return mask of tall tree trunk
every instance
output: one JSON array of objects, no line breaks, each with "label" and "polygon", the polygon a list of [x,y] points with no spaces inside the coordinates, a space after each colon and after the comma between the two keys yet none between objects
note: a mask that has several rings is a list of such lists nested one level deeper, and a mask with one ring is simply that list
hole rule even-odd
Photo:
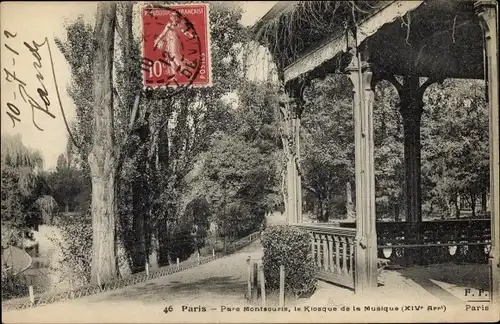
[{"label": "tall tree trunk", "polygon": [[323,222],[323,201],[320,197],[318,200],[318,208],[319,206],[318,215],[318,220],[319,222]]},{"label": "tall tree trunk", "polygon": [[446,207],[447,209],[446,208],[447,214],[447,216],[451,218],[453,217],[453,212],[450,202],[453,198],[450,199],[448,196],[445,196]]},{"label": "tall tree trunk", "polygon": [[138,167],[138,173],[135,179],[132,183],[133,201],[133,229],[134,243],[132,257],[132,273],[143,271],[145,265],[146,259],[145,236],[144,226],[145,222],[146,207],[144,203],[146,198],[145,195],[147,194],[144,189],[145,186],[142,172],[144,168]]},{"label": "tall tree trunk", "polygon": [[474,192],[471,190],[470,194],[471,204],[472,218],[474,218],[476,217],[476,213],[475,211],[477,198]]},{"label": "tall tree trunk", "polygon": [[346,186],[346,205],[347,219],[353,219],[354,217],[354,207],[352,199],[352,195],[351,186],[349,181],[347,181]]},{"label": "tall tree trunk", "polygon": [[[286,213],[287,215],[288,207],[286,188],[286,166],[283,171],[282,169],[281,176],[281,192],[283,200],[284,211],[285,215]],[[281,213],[282,215],[283,213],[283,212]]]},{"label": "tall tree trunk", "polygon": [[[149,216],[151,209],[149,194],[149,190],[147,181],[149,168],[148,167],[148,150],[146,146],[142,146],[144,147],[136,153],[137,159],[135,162],[136,168],[136,174],[132,183],[132,189],[133,197],[132,204],[134,244],[133,251],[133,271],[143,271],[147,258],[149,249],[146,248],[146,236],[150,237],[149,233],[145,232],[147,228],[149,232]],[[138,136],[142,144],[146,143],[149,137],[149,126],[147,123],[138,128],[136,133]]]},{"label": "tall tree trunk", "polygon": [[453,200],[455,208],[455,213],[456,219],[459,219],[460,217],[460,197],[457,193],[457,195],[455,195]]},{"label": "tall tree trunk", "polygon": [[[151,234],[148,226],[150,210],[149,201],[149,193],[147,189],[147,180],[150,161],[146,160],[148,156],[148,148],[145,144],[149,139],[149,127],[147,119],[144,113],[139,126],[136,119],[142,112],[137,112],[139,108],[140,97],[136,97],[138,89],[138,83],[134,78],[137,69],[135,63],[137,59],[133,57],[133,52],[134,42],[132,30],[132,22],[133,2],[122,2],[120,11],[122,18],[122,27],[116,26],[120,30],[121,42],[121,59],[125,68],[123,74],[124,89],[120,95],[122,99],[123,109],[128,110],[131,116],[130,121],[130,131],[141,141],[137,144],[141,151],[135,153],[135,157],[136,175],[132,182],[132,229],[133,227],[132,237],[128,237],[133,243],[130,247],[132,273],[144,270],[145,264],[148,259],[150,242],[146,243],[147,237],[151,240]],[[133,158],[135,150],[129,150],[126,155],[120,158]],[[142,119],[146,119],[143,124]],[[146,234],[146,226],[148,230]],[[129,143],[122,143],[126,145]]]},{"label": "tall tree trunk", "polygon": [[148,148],[144,144],[148,141],[149,135],[149,126],[147,122],[136,130],[136,134],[140,141],[142,148],[137,152],[136,159],[134,163],[136,167],[136,174],[132,183],[132,191],[133,195],[132,204],[134,245],[133,250],[133,271],[143,271],[147,259],[149,248],[146,247],[146,236],[151,237],[146,231],[149,227],[149,217],[151,209],[150,191],[147,182],[149,169],[148,164]]},{"label": "tall tree trunk", "polygon": [[399,201],[395,203],[394,204],[394,218],[396,222],[399,222],[400,220],[400,206]]},{"label": "tall tree trunk", "polygon": [[486,214],[487,208],[487,194],[486,190],[481,193],[481,212],[484,214]]},{"label": "tall tree trunk", "polygon": [[116,195],[115,178],[116,174],[115,163],[115,147],[113,133],[114,126],[113,117],[113,93],[112,89],[113,73],[114,33],[116,18],[116,3],[110,2],[98,2],[94,39],[96,46],[94,61],[93,88],[94,94],[94,114],[93,145],[88,157],[92,178],[92,203],[91,207],[93,235],[93,244],[91,274],[91,283],[102,283],[114,279],[117,273],[116,260],[115,227]]},{"label": "tall tree trunk", "polygon": [[126,2],[122,4],[124,7],[122,13],[123,18],[122,27],[122,58],[125,68],[126,66],[125,77],[125,85],[126,89],[123,96],[124,104],[131,112],[134,102],[134,98],[136,94],[137,84],[134,84],[133,76],[136,71],[134,59],[132,55],[133,51],[132,50],[134,42],[132,30],[132,22],[133,2]]},{"label": "tall tree trunk", "polygon": [[169,260],[168,256],[169,252],[168,243],[168,225],[167,223],[168,213],[165,218],[159,220],[158,233],[158,237],[157,235],[158,241],[158,263],[161,267],[162,266],[169,264]]}]

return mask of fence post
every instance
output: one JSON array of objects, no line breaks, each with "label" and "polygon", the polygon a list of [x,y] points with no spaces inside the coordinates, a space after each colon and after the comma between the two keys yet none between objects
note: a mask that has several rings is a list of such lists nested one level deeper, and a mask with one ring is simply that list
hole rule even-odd
[{"label": "fence post", "polygon": [[255,303],[257,302],[258,296],[258,265],[257,263],[253,263],[253,274],[252,287],[252,302]]},{"label": "fence post", "polygon": [[284,295],[285,277],[285,269],[283,265],[280,265],[280,283],[279,302],[279,307],[284,307]]},{"label": "fence post", "polygon": [[149,276],[149,264],[146,260],[145,266],[146,276]]},{"label": "fence post", "polygon": [[74,299],[75,297],[73,282],[73,279],[71,278],[69,279],[71,294],[71,298]]},{"label": "fence post", "polygon": [[34,304],[34,293],[33,286],[31,285],[28,286],[29,296],[31,304]]},{"label": "fence post", "polygon": [[27,276],[27,280],[26,283],[28,286],[29,297],[31,304],[34,304],[34,295],[33,282],[33,278],[31,276]]},{"label": "fence post", "polygon": [[250,301],[251,297],[251,268],[250,261],[251,263],[251,258],[249,255],[247,259],[246,258],[247,266],[247,270],[248,274],[247,279],[247,297]]},{"label": "fence post", "polygon": [[212,250],[212,256],[215,257],[215,252],[213,247]]},{"label": "fence post", "polygon": [[102,290],[102,288],[100,278],[100,276],[98,270],[96,274],[97,276],[97,283],[99,287],[100,290]]},{"label": "fence post", "polygon": [[198,250],[197,255],[197,263],[199,266],[200,262],[200,254]]},{"label": "fence post", "polygon": [[260,263],[259,266],[260,282],[261,290],[262,306],[266,306],[266,301],[265,284],[264,267],[262,263]]},{"label": "fence post", "polygon": [[180,269],[180,265],[179,258],[177,258],[176,260],[177,266],[178,271]]}]

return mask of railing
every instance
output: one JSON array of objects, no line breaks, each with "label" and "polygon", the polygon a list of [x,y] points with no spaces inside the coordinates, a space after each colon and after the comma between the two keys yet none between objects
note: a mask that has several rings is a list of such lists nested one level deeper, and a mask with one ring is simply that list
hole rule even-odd
[{"label": "railing", "polygon": [[342,228],[325,224],[318,225],[316,224],[298,224],[296,226],[311,233],[311,248],[317,269],[317,278],[353,289],[354,289],[355,237],[356,230],[351,228]]},{"label": "railing", "polygon": [[[101,286],[89,284],[73,289],[56,292],[43,292],[34,296],[33,303],[28,296],[2,301],[2,312],[17,309],[23,309],[45,305],[67,300],[79,298],[96,294],[101,292],[115,290],[130,285],[136,284],[196,267],[209,262],[220,258],[227,255],[224,253],[213,253],[212,255],[196,259],[189,259],[179,263],[162,267],[148,273],[144,272],[136,273],[130,276],[123,278],[118,278],[110,282],[103,283]],[[260,232],[255,232],[235,242],[231,245],[234,251],[239,249],[252,242],[260,237]]]},{"label": "railing", "polygon": [[[412,227],[412,223],[402,222],[376,222],[378,257],[390,259],[392,264],[410,264],[415,262],[423,264],[435,264],[447,262],[464,262],[487,263],[489,250],[491,245],[491,223],[489,219],[462,220],[446,220],[424,221],[416,227]],[[355,222],[340,222],[339,225],[344,228],[355,228]],[[418,242],[414,241],[418,234],[420,238]],[[408,258],[411,254],[413,259]]]},{"label": "railing", "polygon": [[102,292],[116,290],[131,285],[136,284],[161,277],[167,275],[186,270],[217,259],[225,255],[223,254],[217,254],[213,256],[204,257],[199,260],[188,260],[181,262],[178,267],[176,264],[162,267],[149,273],[142,272],[123,278],[118,278],[112,281],[104,283],[100,286],[95,284],[93,285],[89,284],[73,289],[56,292],[46,292],[39,294],[35,294],[33,302],[27,297],[13,299],[2,301],[2,312],[17,309],[23,309],[33,307],[41,306],[67,300],[79,298],[96,294]]},{"label": "railing", "polygon": [[247,245],[255,240],[260,237],[260,231],[257,231],[232,243],[231,242],[230,248],[231,246],[231,251],[233,252]]}]

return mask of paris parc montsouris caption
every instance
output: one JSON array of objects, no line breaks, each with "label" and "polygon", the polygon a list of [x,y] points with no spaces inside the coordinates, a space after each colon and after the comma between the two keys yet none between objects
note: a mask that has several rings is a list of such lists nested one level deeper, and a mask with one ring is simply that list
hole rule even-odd
[{"label": "paris parc montsouris caption", "polygon": [[[226,306],[214,307],[181,305],[183,306],[166,306],[163,313],[174,313],[179,311],[192,313],[213,312],[229,313],[232,312],[236,313],[239,312],[295,312],[316,313],[321,312],[325,313],[338,312],[393,312],[419,312],[423,311],[430,312],[446,312],[446,305],[404,305],[382,306],[374,306],[366,305],[360,306],[356,305],[350,306],[306,306],[282,307],[260,306],[246,306],[242,307]],[[485,306],[486,309],[481,309],[487,311],[489,308]]]}]

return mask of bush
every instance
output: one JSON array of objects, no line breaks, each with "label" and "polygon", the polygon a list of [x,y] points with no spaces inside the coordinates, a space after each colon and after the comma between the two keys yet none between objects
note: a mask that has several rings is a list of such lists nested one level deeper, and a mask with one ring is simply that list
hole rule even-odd
[{"label": "bush", "polygon": [[5,271],[2,268],[1,281],[1,287],[2,285],[1,294],[1,299],[6,300],[14,298],[23,297],[28,294],[28,290],[25,277],[22,274],[14,276],[10,271]]},{"label": "bush", "polygon": [[60,280],[71,280],[76,285],[83,285],[90,282],[90,278],[92,251],[92,225],[90,211],[86,213],[78,213],[73,216],[62,217],[59,221],[59,227],[61,231],[61,238],[51,238],[50,240],[54,243],[61,253],[61,258],[59,261],[58,269],[62,269],[63,276]]},{"label": "bush", "polygon": [[205,246],[206,240],[210,226],[209,218],[211,217],[210,206],[206,199],[201,197],[197,197],[188,203],[185,210],[183,219],[186,224],[184,226],[192,229],[190,230],[194,240],[195,249],[199,251],[201,249]]},{"label": "bush", "polygon": [[280,265],[284,265],[285,269],[285,291],[293,293],[297,297],[313,291],[316,285],[316,269],[310,247],[311,238],[309,233],[296,227],[288,225],[279,225],[275,226],[270,226],[262,233],[262,243],[264,251],[263,258],[266,286],[271,290],[279,289],[279,273]]},{"label": "bush", "polygon": [[181,261],[187,260],[195,251],[196,249],[194,236],[192,234],[189,229],[177,229],[168,239],[168,251],[172,262],[176,262],[177,257]]},{"label": "bush", "polygon": [[172,227],[159,234],[163,236],[159,238],[158,255],[158,265],[163,266],[176,263],[178,257],[180,262],[188,259],[196,250],[195,240],[190,228],[183,227],[172,225]]}]

